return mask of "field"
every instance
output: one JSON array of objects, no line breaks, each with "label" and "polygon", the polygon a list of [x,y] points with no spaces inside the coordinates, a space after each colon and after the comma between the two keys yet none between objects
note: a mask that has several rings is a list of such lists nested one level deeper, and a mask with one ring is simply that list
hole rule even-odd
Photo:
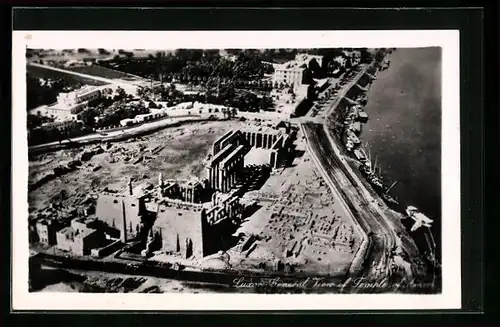
[{"label": "field", "polygon": [[65,69],[73,71],[84,74],[94,75],[100,77],[112,79],[119,79],[133,81],[140,80],[140,78],[126,73],[96,65],[91,66],[71,67]]},{"label": "field", "polygon": [[[195,176],[203,177],[202,173],[203,169],[202,161],[208,152],[213,142],[227,131],[235,127],[239,122],[210,122],[203,124],[189,125],[160,131],[151,135],[124,142],[111,144],[110,148],[103,152],[92,157],[90,161],[84,162],[81,168],[61,176],[44,184],[28,194],[30,211],[41,209],[49,205],[51,198],[62,193],[67,194],[67,198],[62,200],[64,205],[74,205],[82,197],[97,192],[105,187],[113,189],[123,189],[126,185],[128,176],[136,180],[136,185],[144,183],[157,183],[158,175],[161,171],[165,179],[180,179]],[[77,149],[63,150],[38,156],[30,162],[29,175],[29,180],[33,181],[39,179],[41,175],[53,169],[54,165],[76,158],[83,150],[96,147],[96,145],[90,145]],[[133,162],[142,155],[144,159],[135,164]],[[153,155],[149,150],[156,148],[160,150]],[[100,170],[92,171],[96,166],[100,166]]]},{"label": "field", "polygon": [[89,85],[93,85],[98,86],[107,85],[108,83],[78,76],[65,73],[53,70],[28,65],[26,68],[26,71],[29,76],[36,78],[40,78],[61,79],[70,85],[84,84]]}]

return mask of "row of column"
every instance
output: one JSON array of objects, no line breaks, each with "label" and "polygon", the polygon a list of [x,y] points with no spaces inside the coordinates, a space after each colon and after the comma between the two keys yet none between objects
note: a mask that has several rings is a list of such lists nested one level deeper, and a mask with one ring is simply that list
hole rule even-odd
[{"label": "row of column", "polygon": [[223,204],[218,208],[217,208],[208,214],[207,215],[207,221],[210,221],[211,223],[215,223],[221,220],[228,218],[233,218],[241,212],[241,207],[239,201],[231,201]]},{"label": "row of column", "polygon": [[187,202],[194,203],[194,199],[195,195],[194,188],[187,188],[183,190],[183,200]]},{"label": "row of column", "polygon": [[243,132],[243,136],[251,146],[254,146],[258,148],[263,148],[270,149],[277,139],[277,135],[269,134],[254,132]]},{"label": "row of column", "polygon": [[244,156],[239,156],[234,160],[230,161],[226,167],[219,167],[218,172],[218,180],[217,178],[218,183],[217,187],[220,191],[225,192],[229,190],[235,185],[243,171],[244,165]]}]

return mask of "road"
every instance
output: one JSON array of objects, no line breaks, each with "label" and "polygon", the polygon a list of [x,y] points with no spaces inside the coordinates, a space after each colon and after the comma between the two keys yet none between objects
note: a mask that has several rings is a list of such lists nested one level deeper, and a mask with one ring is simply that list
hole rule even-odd
[{"label": "road", "polygon": [[388,226],[384,224],[384,219],[377,210],[377,201],[366,197],[364,186],[346,169],[346,165],[335,152],[322,126],[317,124],[306,123],[302,126],[312,154],[317,157],[319,162],[326,173],[330,183],[333,193],[346,204],[348,208],[362,228],[369,236],[372,242],[372,247],[365,262],[366,266],[362,274],[369,275],[377,275],[384,272],[384,268],[386,268],[386,255],[388,251],[394,244],[394,240]]},{"label": "road", "polygon": [[[329,131],[326,120],[322,125],[306,122],[302,124],[309,149],[317,159],[321,169],[326,172],[326,176],[334,194],[340,197],[353,214],[355,218],[369,236],[372,246],[367,256],[362,274],[370,277],[383,278],[387,276],[389,255],[398,243],[396,233],[390,219],[379,205],[381,199],[373,195],[365,186],[356,173],[354,173],[343,157],[338,146]],[[326,118],[336,109],[341,100],[367,70],[367,65],[343,87],[339,91],[335,99],[329,103],[330,107],[327,111]]]},{"label": "road", "polygon": [[40,150],[60,145],[64,145],[72,143],[88,143],[112,140],[116,138],[127,138],[136,135],[178,124],[185,121],[204,120],[202,117],[193,115],[188,115],[184,116],[179,116],[167,118],[138,125],[117,130],[105,131],[98,133],[89,134],[79,137],[64,140],[60,142],[58,141],[42,144],[31,146],[29,147],[29,151]]}]

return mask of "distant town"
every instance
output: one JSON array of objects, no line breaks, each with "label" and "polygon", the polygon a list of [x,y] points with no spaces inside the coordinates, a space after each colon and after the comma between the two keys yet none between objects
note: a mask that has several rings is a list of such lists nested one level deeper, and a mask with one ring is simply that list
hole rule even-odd
[{"label": "distant town", "polygon": [[[205,50],[81,49],[27,49],[27,122],[29,153],[29,186],[30,290],[35,291],[47,288],[47,267],[55,267],[72,276],[84,276],[82,292],[168,292],[165,280],[188,281],[202,285],[220,285],[237,292],[237,276],[258,279],[273,276],[293,280],[316,277],[326,278],[323,285],[340,285],[350,277],[361,277],[384,286],[370,288],[370,292],[398,291],[433,293],[439,291],[440,265],[435,255],[435,241],[427,230],[427,248],[419,248],[411,236],[414,231],[431,228],[433,221],[413,205],[406,205],[390,192],[397,183],[384,177],[377,155],[360,138],[364,125],[371,118],[364,108],[370,99],[367,94],[378,73],[390,69],[392,49],[343,48],[321,49],[243,49]],[[345,286],[337,289],[325,286],[327,292],[367,292]],[[401,222],[407,218],[414,223],[408,228]],[[424,289],[414,289],[416,284],[427,285]],[[267,292],[281,292],[275,288]]]}]

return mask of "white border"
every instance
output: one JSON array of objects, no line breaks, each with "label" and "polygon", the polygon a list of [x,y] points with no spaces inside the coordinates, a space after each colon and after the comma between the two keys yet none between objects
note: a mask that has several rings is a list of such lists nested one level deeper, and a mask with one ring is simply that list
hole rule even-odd
[{"label": "white border", "polygon": [[[461,308],[460,177],[459,80],[459,32],[455,30],[437,30],[413,31],[180,31],[176,32],[144,31],[13,31],[13,64],[12,68],[13,92],[12,129],[13,133],[12,154],[13,247],[12,276],[12,310],[251,310],[332,310],[419,309],[457,309]],[[442,46],[442,185],[446,185],[446,192],[442,192],[442,253],[443,293],[437,295],[296,295],[222,294],[116,294],[28,293],[28,264],[27,191],[28,163],[26,135],[26,117],[25,50],[27,46],[34,48],[125,48],[163,49],[188,48],[309,48],[338,47],[413,47]]]}]

